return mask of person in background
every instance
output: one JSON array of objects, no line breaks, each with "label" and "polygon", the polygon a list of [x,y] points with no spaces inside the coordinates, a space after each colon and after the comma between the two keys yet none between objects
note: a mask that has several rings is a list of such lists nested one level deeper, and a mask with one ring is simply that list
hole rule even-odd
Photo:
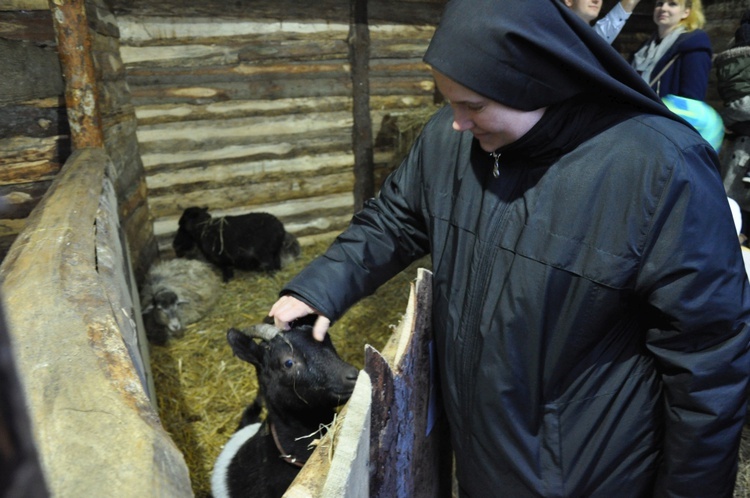
[{"label": "person in background", "polygon": [[[596,33],[603,37],[607,42],[611,44],[620,32],[636,7],[640,0],[621,0],[601,19],[595,23],[593,27]],[[598,17],[602,6],[602,0],[564,0],[565,5],[569,7],[577,15],[589,24]]]},{"label": "person in background", "polygon": [[693,128],[669,110],[621,56],[559,0],[450,0],[424,57],[447,104],[431,118],[399,167],[387,177],[375,199],[369,199],[334,243],[285,285],[269,314],[280,329],[308,314],[317,315],[313,334],[319,339],[352,306],[423,255],[432,255],[432,334],[444,411],[449,423],[460,497],[663,497],[667,496],[732,497],[750,368],[750,291],[731,213],[719,176],[717,154]]},{"label": "person in background", "polygon": [[705,20],[700,0],[657,0],[654,8],[653,19],[657,27],[656,32],[633,54],[631,65],[656,92],[660,96],[673,95],[701,101],[705,100],[712,60],[712,52],[710,40],[706,32],[702,30]]},{"label": "person in background", "polygon": [[657,26],[657,30],[632,57],[632,65],[641,76],[658,94],[669,109],[690,123],[718,152],[723,142],[724,132],[724,125],[720,116],[705,100],[712,60],[712,50],[708,35],[700,29],[705,22],[700,0],[656,0],[653,19]]},{"label": "person in background", "polygon": [[739,204],[743,220],[743,234],[747,237],[750,226],[750,20],[750,9],[747,9],[742,16],[730,48],[717,54],[714,60],[717,79],[717,89],[724,106],[720,113],[727,131],[726,149],[722,155],[724,161],[722,165],[724,184],[728,196]]},{"label": "person in background", "polygon": [[718,54],[714,61],[717,79],[717,89],[725,107],[721,112],[725,125],[730,132],[738,135],[750,137],[750,8],[744,12],[734,36],[732,47]]}]

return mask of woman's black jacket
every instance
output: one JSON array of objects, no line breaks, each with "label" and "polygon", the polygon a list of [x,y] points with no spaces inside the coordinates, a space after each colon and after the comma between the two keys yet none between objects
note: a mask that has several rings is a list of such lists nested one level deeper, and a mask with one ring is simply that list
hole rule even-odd
[{"label": "woman's black jacket", "polygon": [[445,108],[432,119],[402,165],[387,178],[378,197],[370,201],[326,253],[305,269],[281,292],[296,295],[333,320],[417,258],[430,252],[433,272],[433,323],[444,403],[451,428],[459,482],[463,495],[525,497],[669,496],[700,497],[731,496],[736,472],[739,434],[744,420],[747,387],[750,295],[738,243],[713,151],[695,132],[664,117],[645,115],[628,118],[550,161],[512,153],[500,157],[499,178],[492,175],[493,158],[478,148],[471,134],[452,131],[450,109]]}]

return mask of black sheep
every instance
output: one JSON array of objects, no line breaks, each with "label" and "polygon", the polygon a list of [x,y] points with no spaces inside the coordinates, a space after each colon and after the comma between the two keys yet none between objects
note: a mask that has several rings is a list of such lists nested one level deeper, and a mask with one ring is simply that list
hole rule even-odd
[{"label": "black sheep", "polygon": [[[353,391],[359,372],[357,368],[343,361],[338,355],[328,335],[322,343],[312,338],[312,325],[295,325],[285,333],[268,324],[262,324],[245,331],[229,329],[227,338],[235,354],[241,359],[255,365],[258,378],[259,393],[254,402],[245,409],[239,427],[216,460],[211,481],[213,498],[244,497],[269,498],[282,496],[312,451],[309,446],[314,434],[333,420],[336,407],[346,402]],[[268,412],[262,424],[258,418],[264,404]],[[261,339],[260,343],[255,343],[254,338]]]},{"label": "black sheep", "polygon": [[196,246],[207,260],[220,268],[225,282],[234,277],[234,269],[247,270],[276,271],[290,260],[296,258],[301,251],[297,239],[286,231],[281,221],[269,213],[248,213],[243,215],[214,218],[208,213],[208,208],[190,207],[185,209],[179,221],[179,227],[172,244],[177,257],[187,257]]}]

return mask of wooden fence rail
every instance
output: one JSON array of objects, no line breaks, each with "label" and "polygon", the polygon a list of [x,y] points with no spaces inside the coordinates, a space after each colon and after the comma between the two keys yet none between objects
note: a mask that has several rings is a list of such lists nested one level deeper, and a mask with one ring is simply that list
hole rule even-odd
[{"label": "wooden fence rail", "polygon": [[140,310],[126,244],[117,217],[117,204],[111,178],[112,164],[103,149],[79,149],[70,156],[10,249],[0,268],[0,291],[3,296],[11,342],[45,479],[53,497],[116,496],[129,497],[192,496],[188,471],[181,453],[162,427],[149,394],[154,392],[149,377],[147,350],[140,323]]}]

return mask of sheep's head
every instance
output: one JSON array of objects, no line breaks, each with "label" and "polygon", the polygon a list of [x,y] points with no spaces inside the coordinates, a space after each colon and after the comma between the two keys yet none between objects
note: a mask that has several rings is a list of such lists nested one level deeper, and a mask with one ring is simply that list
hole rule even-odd
[{"label": "sheep's head", "polygon": [[256,367],[260,389],[268,406],[280,411],[308,410],[333,408],[346,402],[352,394],[359,370],[339,357],[329,336],[321,343],[312,337],[312,325],[293,326],[289,331],[283,332],[268,324],[260,324],[244,331],[230,329],[227,335],[228,341],[234,352],[239,358],[252,364]]},{"label": "sheep's head", "polygon": [[195,245],[195,238],[200,232],[199,225],[211,220],[211,216],[208,212],[208,207],[193,207],[185,208],[178,222],[178,228],[173,241],[173,248],[177,257],[182,257],[187,256],[190,251],[194,249]]},{"label": "sheep's head", "polygon": [[184,327],[181,321],[178,311],[178,306],[188,302],[180,299],[174,291],[164,290],[154,295],[152,301],[147,308],[142,311],[145,314],[150,312],[156,325],[164,327],[169,330],[171,337],[181,337],[184,333]]},{"label": "sheep's head", "polygon": [[208,207],[189,207],[184,210],[178,222],[178,227],[191,230],[199,224],[211,220],[211,215],[208,211]]}]

